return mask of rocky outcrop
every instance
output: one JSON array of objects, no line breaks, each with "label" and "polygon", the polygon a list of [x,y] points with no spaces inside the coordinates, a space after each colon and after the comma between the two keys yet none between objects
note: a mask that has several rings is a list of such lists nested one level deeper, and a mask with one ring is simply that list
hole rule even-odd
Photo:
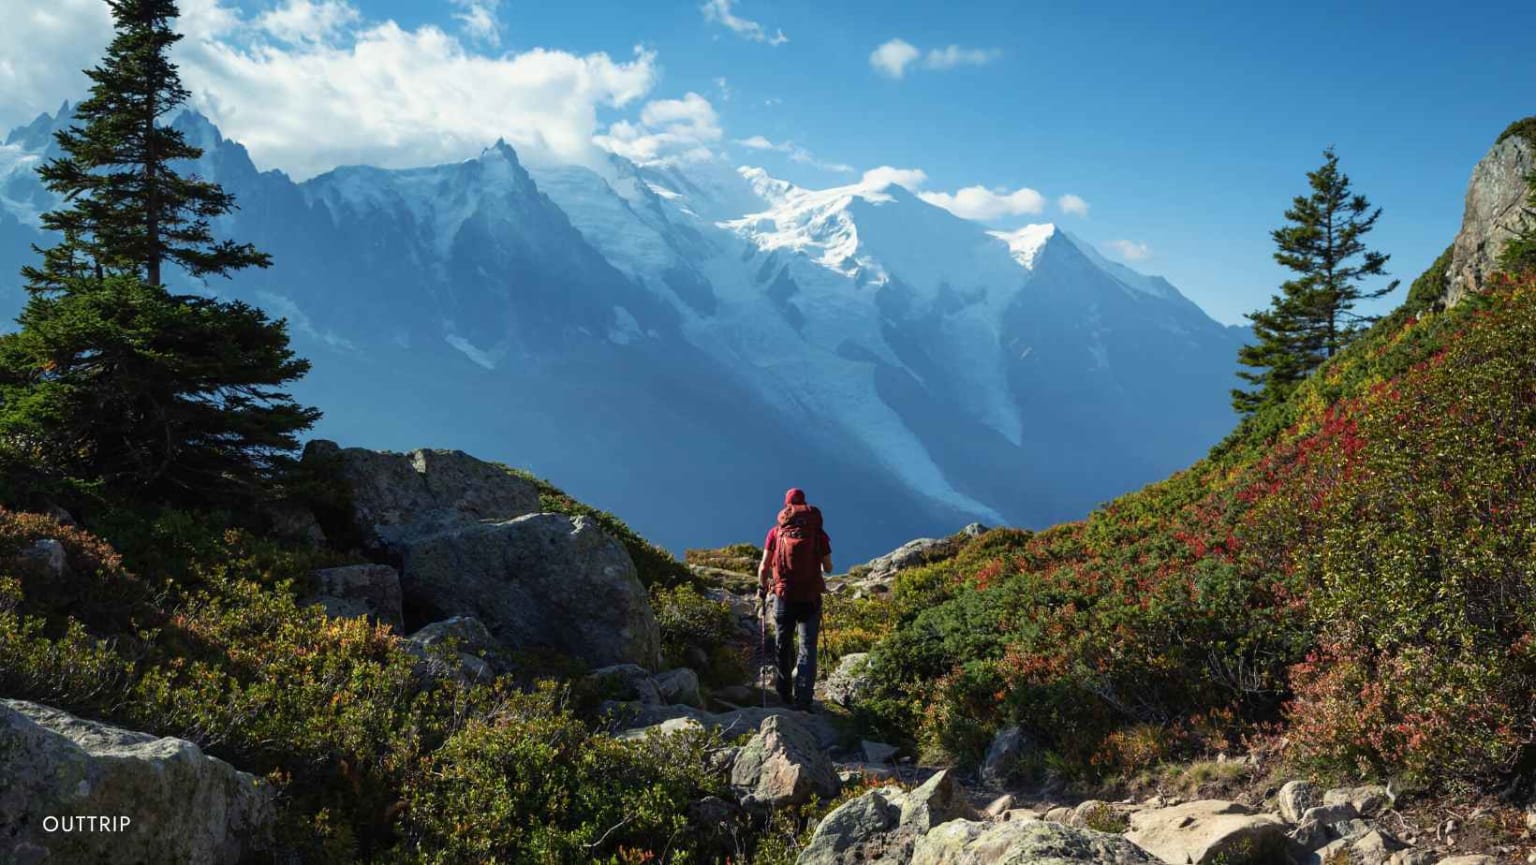
[{"label": "rocky outcrop", "polygon": [[588,517],[553,514],[533,514],[506,521],[446,532],[410,542],[404,553],[400,579],[407,606],[432,617],[470,614],[481,620],[495,637],[511,648],[550,647],[597,666],[630,663],[654,669],[660,652],[660,632],[645,589],[626,550]]},{"label": "rocky outcrop", "polygon": [[1127,839],[1169,865],[1206,865],[1226,861],[1283,861],[1287,844],[1284,822],[1273,815],[1257,813],[1237,803],[1214,800],[1202,800],[1162,809],[1138,811],[1132,814]]},{"label": "rocky outcrop", "polygon": [[321,604],[329,616],[349,618],[366,616],[397,629],[403,628],[402,596],[399,573],[392,566],[376,564],[358,564],[318,570],[312,574],[316,584],[316,594],[306,600],[305,604]]},{"label": "rocky outcrop", "polygon": [[831,762],[812,733],[786,716],[774,715],[763,720],[758,732],[745,744],[737,755],[730,773],[730,782],[744,808],[761,812],[806,803],[813,795],[829,799],[839,792],[840,782]]},{"label": "rocky outcrop", "polygon": [[48,707],[16,700],[0,700],[0,829],[0,863],[95,863],[99,865],[170,863],[193,865],[234,865],[270,848],[274,810],[269,790],[256,778],[204,753],[191,742],[133,732],[82,719]]},{"label": "rocky outcrop", "polygon": [[330,441],[314,440],[305,448],[305,461],[331,463],[345,482],[351,509],[349,527],[367,548],[390,548],[445,531],[459,530],[477,523],[503,521],[540,511],[538,490],[530,481],[460,451],[423,449],[400,453],[341,447]]},{"label": "rocky outcrop", "polygon": [[1447,277],[1446,306],[1453,306],[1470,294],[1482,290],[1489,276],[1498,270],[1497,263],[1506,243],[1519,229],[1526,218],[1524,211],[1529,193],[1528,179],[1536,170],[1536,144],[1517,132],[1503,137],[1475,167],[1466,195],[1462,226],[1454,242]]},{"label": "rocky outcrop", "polygon": [[867,572],[854,581],[855,587],[868,591],[886,591],[897,574],[905,570],[917,567],[951,552],[955,546],[954,540],[946,538],[918,538],[904,544],[899,548],[866,563]]},{"label": "rocky outcrop", "polygon": [[1121,836],[1032,820],[989,822],[958,820],[945,823],[923,836],[914,847],[909,865],[1091,865],[1156,865],[1154,858]]},{"label": "rocky outcrop", "polygon": [[1276,798],[1278,809],[1282,818],[1291,823],[1298,823],[1307,810],[1321,804],[1321,799],[1313,784],[1303,780],[1293,780],[1282,786]]},{"label": "rocky outcrop", "polygon": [[406,625],[464,616],[477,618],[506,649],[541,648],[557,650],[594,666],[630,663],[653,669],[659,657],[660,631],[628,551],[589,517],[538,512],[539,491],[532,481],[458,451],[419,450],[404,454],[339,447],[332,442],[315,441],[306,449],[305,460],[325,466],[343,481],[348,505],[346,530],[375,555],[398,565]]}]

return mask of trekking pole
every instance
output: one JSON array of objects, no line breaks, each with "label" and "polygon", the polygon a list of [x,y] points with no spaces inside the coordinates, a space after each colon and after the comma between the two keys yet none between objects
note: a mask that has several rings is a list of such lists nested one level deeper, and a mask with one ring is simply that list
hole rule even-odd
[{"label": "trekking pole", "polygon": [[756,648],[756,653],[758,657],[758,670],[756,678],[759,688],[762,708],[766,710],[766,691],[765,670],[767,663],[766,634],[766,593],[760,588],[757,595],[757,613],[759,621],[759,638]]}]

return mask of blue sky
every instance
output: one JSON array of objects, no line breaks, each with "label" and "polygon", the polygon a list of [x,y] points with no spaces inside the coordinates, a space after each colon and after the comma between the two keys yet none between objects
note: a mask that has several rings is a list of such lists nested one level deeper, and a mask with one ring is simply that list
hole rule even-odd
[{"label": "blue sky", "polygon": [[[665,157],[678,138],[734,163],[752,163],[807,186],[845,183],[880,165],[922,171],[924,191],[942,196],[979,185],[977,207],[998,228],[1053,220],[1144,272],[1163,274],[1212,314],[1227,323],[1265,302],[1284,275],[1271,263],[1269,233],[1326,145],[1335,145],[1357,188],[1385,209],[1373,243],[1393,256],[1392,273],[1410,282],[1454,236],[1469,172],[1505,124],[1536,111],[1536,4],[1334,4],[824,3],[749,0],[634,3],[398,0],[182,0],[190,36],[183,65],[202,105],[263,164],[303,175],[342,162],[458,159],[502,131],[522,150],[543,147],[569,158],[594,136]],[[78,90],[75,70],[97,50],[104,33],[96,0],[20,1],[20,24],[0,44],[15,68],[0,73],[0,121],[11,123]],[[1089,205],[1064,211],[1060,198],[1070,193]]]}]

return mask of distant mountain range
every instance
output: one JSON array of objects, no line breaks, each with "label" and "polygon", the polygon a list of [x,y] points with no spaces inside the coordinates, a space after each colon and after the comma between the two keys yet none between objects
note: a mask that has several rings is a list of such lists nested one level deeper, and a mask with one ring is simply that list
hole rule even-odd
[{"label": "distant mountain range", "polygon": [[[1227,393],[1244,329],[1219,325],[1167,282],[1104,259],[1090,245],[1049,224],[998,233],[927,203],[900,186],[864,183],[816,191],[719,163],[643,167],[614,156],[599,166],[525,167],[504,142],[465,162],[407,170],[343,167],[298,184],[278,171],[258,172],[242,147],[190,111],[175,121],[206,153],[191,170],[224,184],[241,206],[219,229],[272,253],[276,266],[206,287],[288,317],[297,345],[315,364],[298,395],[327,412],[316,433],[369,448],[454,447],[528,468],[623,516],[642,533],[673,548],[759,538],[787,486],[804,486],[823,508],[844,566],[917,535],[951,532],[970,520],[1035,526],[1083,516],[1094,504],[1188,465],[1233,426]],[[54,204],[33,175],[68,107],[11,132],[0,149],[0,311],[8,320],[23,302],[16,271],[41,241],[36,215]]]}]

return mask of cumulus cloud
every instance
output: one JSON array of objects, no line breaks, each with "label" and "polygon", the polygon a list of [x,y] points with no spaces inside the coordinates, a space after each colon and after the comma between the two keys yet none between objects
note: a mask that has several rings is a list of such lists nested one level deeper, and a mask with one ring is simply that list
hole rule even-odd
[{"label": "cumulus cloud", "polygon": [[1152,248],[1146,243],[1122,239],[1107,242],[1104,248],[1114,255],[1126,261],[1142,261],[1152,256]]},{"label": "cumulus cloud", "polygon": [[927,176],[922,169],[906,169],[887,166],[881,166],[864,172],[861,179],[862,185],[878,188],[882,188],[896,184],[916,193],[926,182]]},{"label": "cumulus cloud", "polygon": [[1081,197],[1074,194],[1064,194],[1057,199],[1057,206],[1065,214],[1084,216],[1088,214],[1090,207],[1089,203]]},{"label": "cumulus cloud", "polygon": [[955,45],[930,50],[925,54],[917,47],[901,38],[893,38],[878,46],[869,56],[869,63],[880,74],[893,79],[903,79],[909,68],[920,68],[938,71],[953,69],[962,66],[976,66],[988,64],[1002,55],[998,49],[967,48]]},{"label": "cumulus cloud", "polygon": [[828,171],[840,173],[849,173],[855,170],[852,166],[844,163],[824,161],[814,156],[808,149],[791,141],[775,142],[761,135],[756,135],[743,139],[736,139],[735,144],[753,150],[778,152],[784,154],[792,161]]},{"label": "cumulus cloud", "polygon": [[771,35],[761,23],[737,16],[732,8],[734,0],[709,0],[700,8],[706,20],[720,24],[740,36],[751,41],[760,42],[773,46],[781,45],[790,41],[781,30],[775,30]]},{"label": "cumulus cloud", "polygon": [[[431,24],[408,29],[392,21],[370,22],[345,0],[286,0],[260,15],[246,16],[226,0],[183,0],[177,27],[186,36],[174,53],[194,103],[230,137],[245,143],[259,166],[281,168],[302,179],[345,163],[407,168],[471,157],[497,138],[506,138],[530,161],[594,162],[601,156],[592,139],[600,130],[598,111],[635,104],[652,90],[659,76],[654,52],[637,48],[630,59],[537,49],[495,56],[477,52],[459,37]],[[47,9],[28,10],[0,31],[1,118],[10,125],[85,95],[87,82],[75,71],[96,62],[112,31],[100,0],[57,0]],[[494,2],[460,4],[491,11]],[[481,28],[478,39],[494,32]]]},{"label": "cumulus cloud", "polygon": [[962,218],[987,221],[1003,217],[1041,213],[1047,200],[1034,189],[1024,187],[1011,191],[1001,188],[990,188],[978,185],[963,188],[952,194],[943,192],[925,192],[920,195],[925,201],[945,209]]},{"label": "cumulus cloud", "polygon": [[894,38],[877,47],[869,56],[870,65],[884,76],[896,79],[904,77],[907,67],[921,56],[921,52],[913,45],[899,38]]},{"label": "cumulus cloud", "polygon": [[621,120],[612,124],[606,134],[596,136],[595,141],[601,147],[640,164],[698,161],[714,156],[711,146],[722,138],[718,117],[711,103],[697,93],[689,92],[681,99],[650,100],[642,109],[638,121]]}]

